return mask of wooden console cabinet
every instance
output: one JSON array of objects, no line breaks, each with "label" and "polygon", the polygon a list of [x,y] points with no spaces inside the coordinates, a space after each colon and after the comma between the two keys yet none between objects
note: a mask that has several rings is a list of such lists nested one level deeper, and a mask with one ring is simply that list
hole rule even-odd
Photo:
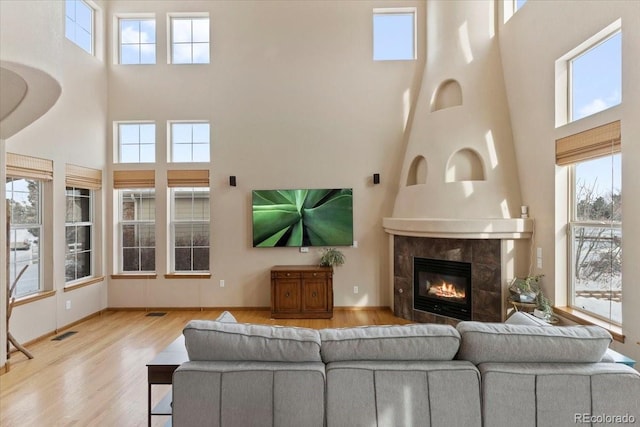
[{"label": "wooden console cabinet", "polygon": [[314,266],[274,266],[271,270],[271,318],[333,318],[333,284],[332,279],[333,271],[332,267]]}]

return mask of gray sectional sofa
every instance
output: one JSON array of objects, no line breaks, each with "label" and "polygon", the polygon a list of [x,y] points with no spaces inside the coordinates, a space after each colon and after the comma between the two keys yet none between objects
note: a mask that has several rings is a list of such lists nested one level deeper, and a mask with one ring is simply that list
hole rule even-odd
[{"label": "gray sectional sofa", "polygon": [[604,329],[589,326],[547,327],[533,324],[521,315],[512,316],[509,323],[460,322],[457,327],[431,324],[362,327],[318,330],[236,323],[232,315],[226,312],[216,321],[192,321],[183,329],[189,359],[174,372],[172,426],[243,426],[329,426],[426,426],[573,426],[577,424],[606,425],[640,422],[640,374],[630,366],[602,361],[612,338]]}]

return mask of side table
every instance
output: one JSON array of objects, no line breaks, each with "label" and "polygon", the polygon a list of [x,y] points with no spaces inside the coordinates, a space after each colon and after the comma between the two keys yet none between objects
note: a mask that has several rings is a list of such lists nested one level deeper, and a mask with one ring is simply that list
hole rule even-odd
[{"label": "side table", "polygon": [[170,392],[152,409],[152,385],[166,384],[171,385],[173,373],[182,363],[187,361],[188,357],[186,349],[183,334],[176,339],[169,346],[159,353],[146,365],[148,370],[148,426],[151,427],[151,420],[153,415],[161,415],[170,416],[172,413],[171,409],[172,393]]}]

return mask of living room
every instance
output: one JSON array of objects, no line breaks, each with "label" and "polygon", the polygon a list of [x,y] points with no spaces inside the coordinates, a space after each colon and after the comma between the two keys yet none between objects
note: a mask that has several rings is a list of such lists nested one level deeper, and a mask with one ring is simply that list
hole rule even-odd
[{"label": "living room", "polygon": [[[640,361],[640,288],[629,279],[640,274],[638,246],[640,203],[633,195],[640,168],[640,148],[632,142],[640,137],[640,90],[631,77],[640,74],[640,7],[633,1],[556,2],[528,1],[513,13],[516,2],[455,2],[421,1],[161,1],[89,1],[95,13],[91,54],[66,38],[64,2],[1,1],[0,52],[3,86],[10,70],[38,90],[27,91],[22,105],[2,117],[0,139],[1,179],[12,175],[5,170],[13,154],[50,161],[52,178],[43,185],[38,292],[18,299],[12,308],[10,326],[0,325],[0,342],[5,342],[8,331],[21,343],[31,343],[106,310],[133,310],[270,307],[270,269],[276,265],[317,265],[320,249],[311,246],[307,253],[296,247],[257,248],[252,245],[252,190],[271,189],[351,188],[353,192],[353,245],[342,247],[347,262],[334,271],[334,306],[357,309],[394,308],[393,234],[385,231],[384,218],[483,219],[485,228],[493,219],[519,220],[524,205],[535,228],[528,229],[523,252],[513,266],[514,275],[543,274],[543,289],[558,309],[571,306],[568,278],[566,167],[556,165],[556,141],[619,120],[623,157],[620,187],[626,195],[621,275],[625,277],[620,322],[609,321],[608,327],[625,338],[612,346],[621,353]],[[446,133],[443,123],[462,129],[475,127],[466,115],[456,118],[430,115],[431,97],[448,78],[461,82],[463,107],[486,100],[493,127],[498,159],[506,159],[499,168],[484,167],[487,182],[497,182],[508,205],[505,210],[480,183],[466,199],[451,190],[458,183],[438,188],[405,185],[418,146],[439,145],[429,135]],[[570,123],[559,112],[566,103],[558,99],[558,69],[565,56],[618,21],[622,32],[621,103]],[[176,171],[206,171],[210,196],[210,245],[208,273],[174,274],[171,237],[171,178]],[[119,178],[150,170],[154,178],[139,188],[155,187],[155,239],[154,271],[124,272],[119,217]],[[91,279],[77,282],[68,279],[66,265],[69,248],[65,236],[68,164],[100,172],[94,195]],[[372,61],[373,12],[387,8],[412,10],[415,17],[415,59]],[[209,18],[208,61],[196,64],[179,64],[171,56],[170,19],[183,17]],[[155,19],[155,58],[152,64],[122,64],[119,19]],[[172,162],[169,136],[174,121],[210,124],[210,161]],[[118,130],[121,124],[155,124],[154,161],[119,162]],[[454,149],[471,146],[492,166],[485,130],[472,141],[451,141]],[[484,76],[491,83],[482,88],[477,63],[499,64]],[[7,249],[7,235],[1,233],[0,258],[22,251]],[[0,292],[0,317],[6,317],[6,295]],[[0,369],[6,369],[7,353],[1,346]],[[0,224],[5,230],[5,206],[0,207]],[[447,58],[449,69],[429,60]],[[2,283],[12,282],[3,268],[0,275]],[[415,200],[415,206],[400,206],[400,201]],[[482,98],[482,89],[496,95],[490,99]],[[474,198],[475,205],[455,205]],[[435,213],[446,208],[452,212],[447,216]]]}]

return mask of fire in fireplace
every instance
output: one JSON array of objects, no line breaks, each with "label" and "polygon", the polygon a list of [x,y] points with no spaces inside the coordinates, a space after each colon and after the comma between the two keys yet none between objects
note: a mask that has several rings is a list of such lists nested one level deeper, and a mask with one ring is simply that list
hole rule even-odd
[{"label": "fire in fireplace", "polygon": [[471,263],[423,258],[414,257],[414,309],[421,310],[462,320],[471,320]]}]

